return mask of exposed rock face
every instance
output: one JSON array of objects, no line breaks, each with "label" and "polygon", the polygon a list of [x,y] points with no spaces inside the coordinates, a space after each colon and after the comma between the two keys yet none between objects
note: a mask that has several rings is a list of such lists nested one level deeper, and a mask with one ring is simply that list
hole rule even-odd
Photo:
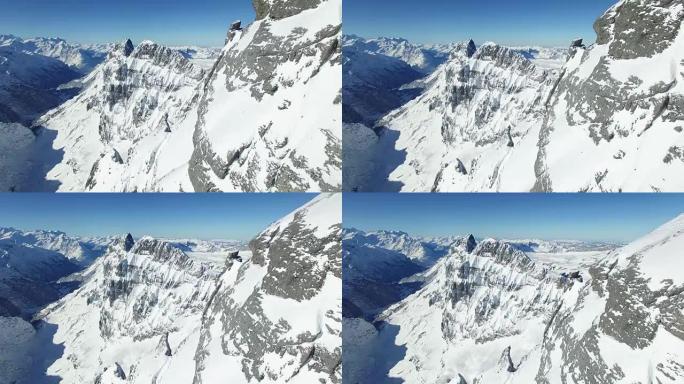
[{"label": "exposed rock face", "polygon": [[130,233],[126,235],[124,243],[124,250],[128,252],[129,251],[132,249],[135,243],[135,242],[131,234]]},{"label": "exposed rock face", "polygon": [[[671,177],[684,169],[681,164],[669,164],[661,162],[672,143],[681,143],[684,138],[673,130],[678,121],[684,120],[682,73],[679,69],[681,58],[678,48],[684,40],[684,34],[680,33],[684,12],[682,1],[621,1],[605,13],[595,24],[598,35],[597,44],[589,49],[575,48],[575,52],[564,69],[564,74],[550,100],[550,107],[540,135],[540,149],[536,164],[537,182],[534,189],[549,191],[628,191],[681,190],[681,178]],[[571,153],[583,153],[583,161],[577,161],[577,167],[568,170],[563,164]],[[654,69],[670,65],[671,71]],[[619,157],[613,156],[621,150]]]},{"label": "exposed rock face", "polygon": [[468,236],[466,246],[466,251],[467,253],[471,253],[475,248],[477,244],[477,243],[473,235],[472,234]]},{"label": "exposed rock face", "polygon": [[594,23],[594,28],[597,34],[597,45],[609,44],[608,54],[615,59],[632,59],[642,57],[649,57],[661,53],[667,48],[672,45],[679,32],[684,14],[683,3],[679,0],[655,0],[635,1],[621,0]]},{"label": "exposed rock face", "polygon": [[[247,379],[268,382],[306,382],[312,380],[323,383],[341,383],[341,305],[339,296],[341,285],[340,213],[332,209],[340,209],[340,195],[322,196],[268,228],[251,242],[253,257],[225,275],[223,282],[207,312],[207,319],[204,323],[196,357],[197,364],[196,380],[204,383],[214,370],[209,363],[213,361],[226,361],[241,370]],[[291,320],[291,311],[300,312],[296,315],[319,319],[314,323],[296,323]],[[260,278],[260,285],[255,285],[250,277],[256,273]],[[280,356],[273,359],[266,356]]]},{"label": "exposed rock face", "polygon": [[[189,175],[194,189],[198,191],[334,191],[341,187],[341,144],[340,115],[341,66],[340,53],[341,5],[339,0],[315,1],[255,1],[258,20],[243,31],[228,44],[206,81],[199,103],[197,123],[193,137],[195,147],[190,161]],[[281,24],[289,31],[283,32],[278,29]]]},{"label": "exposed rock face", "polygon": [[316,8],[321,2],[327,0],[252,0],[256,15],[257,20],[263,19],[267,17],[274,20],[278,20],[296,15],[305,10]]}]

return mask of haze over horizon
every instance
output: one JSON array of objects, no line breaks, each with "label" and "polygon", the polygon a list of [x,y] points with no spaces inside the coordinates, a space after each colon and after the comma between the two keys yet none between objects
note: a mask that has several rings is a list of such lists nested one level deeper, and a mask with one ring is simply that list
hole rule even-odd
[{"label": "haze over horizon", "polygon": [[167,0],[123,0],[115,2],[106,2],[86,0],[71,0],[58,2],[47,0],[28,0],[24,1],[0,0],[0,7],[3,11],[0,15],[1,34],[10,34],[25,38],[41,37],[52,38],[62,38],[72,43],[91,44],[100,44],[121,41],[129,38],[136,44],[144,40],[151,40],[167,46],[179,46],[188,45],[208,47],[222,47],[230,23],[240,19],[245,26],[255,20],[251,0],[201,0],[192,2]]},{"label": "haze over horizon", "polygon": [[88,237],[108,236],[130,233],[136,238],[147,235],[159,238],[189,238],[205,240],[219,239],[230,240],[250,240],[269,225],[313,199],[317,194],[296,193],[278,194],[112,194],[74,194],[6,193],[0,195],[0,227],[11,227],[23,230],[48,230],[61,231],[73,236]]},{"label": "haze over horizon", "polygon": [[346,196],[343,206],[344,227],[367,231],[384,230],[402,231],[416,236],[433,237],[471,234],[480,238],[600,241],[624,243],[631,242],[684,213],[684,195],[624,194],[504,194],[400,194],[375,193],[371,194],[350,194]]},{"label": "haze over horizon", "polygon": [[415,2],[407,0],[376,0],[371,2],[360,0],[345,0],[344,5],[345,34],[353,34],[368,38],[385,37],[395,37],[404,38],[415,43],[447,43],[466,40],[472,38],[478,45],[490,41],[509,46],[528,46],[567,47],[574,38],[582,38],[588,43],[594,43],[596,35],[593,30],[593,22],[615,3],[615,0],[579,0],[572,2],[564,2],[537,0],[523,0],[514,2],[503,0],[490,0],[486,2],[465,2],[446,0],[425,0],[417,8]]}]

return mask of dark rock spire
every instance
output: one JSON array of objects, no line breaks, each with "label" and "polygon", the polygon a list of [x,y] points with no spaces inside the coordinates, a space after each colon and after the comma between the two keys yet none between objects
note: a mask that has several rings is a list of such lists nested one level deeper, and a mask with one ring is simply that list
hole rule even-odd
[{"label": "dark rock spire", "polygon": [[475,53],[477,49],[475,42],[471,39],[470,39],[467,45],[466,52],[467,57],[472,57]]},{"label": "dark rock spire", "polygon": [[466,251],[469,253],[471,253],[475,248],[477,244],[475,239],[473,235],[471,233],[468,237],[466,244]]},{"label": "dark rock spire", "polygon": [[131,234],[129,233],[128,233],[125,239],[124,244],[124,248],[126,252],[130,251],[133,247],[135,243],[135,242]]}]

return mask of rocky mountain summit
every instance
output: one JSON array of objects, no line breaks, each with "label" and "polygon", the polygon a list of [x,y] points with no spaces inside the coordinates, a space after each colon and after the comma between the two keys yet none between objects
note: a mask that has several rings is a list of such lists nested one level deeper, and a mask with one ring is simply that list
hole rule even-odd
[{"label": "rocky mountain summit", "polygon": [[[677,250],[684,238],[684,216],[680,216],[649,234],[621,248],[595,252],[591,262],[579,257],[575,263],[565,263],[561,269],[520,250],[515,244],[492,239],[477,241],[474,247],[454,248],[431,268],[418,274],[422,285],[371,319],[345,315],[344,350],[358,364],[344,373],[354,382],[355,378],[372,377],[378,382],[402,381],[408,383],[432,382],[480,383],[497,382],[520,383],[648,383],[652,382],[675,383],[684,379],[682,347],[684,338],[679,330],[682,319],[676,312],[682,304],[680,294],[684,280],[679,275]],[[417,279],[404,276],[403,285]]]}]

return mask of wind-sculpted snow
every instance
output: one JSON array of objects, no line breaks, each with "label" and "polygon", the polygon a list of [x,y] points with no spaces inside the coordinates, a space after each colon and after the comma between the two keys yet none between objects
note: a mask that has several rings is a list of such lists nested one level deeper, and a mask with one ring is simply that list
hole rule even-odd
[{"label": "wind-sculpted snow", "polygon": [[335,191],[341,187],[341,61],[340,55],[341,2],[337,0],[315,1],[293,1],[255,1],[258,20],[235,35],[228,43],[205,82],[199,104],[197,124],[193,138],[195,146],[190,163],[190,178],[195,191]]},{"label": "wind-sculpted snow", "polygon": [[[36,383],[34,377],[56,378],[65,382],[198,383],[230,382],[235,383],[261,382],[272,383],[341,383],[341,197],[337,195],[322,195],[267,228],[251,242],[251,252],[240,252],[241,258],[224,257],[224,263],[207,262],[191,257],[174,243],[148,237],[135,240],[130,234],[111,243],[107,252],[82,273],[83,281],[79,288],[41,311],[34,319],[36,333],[28,335],[25,345],[32,351],[32,358],[27,360],[32,375],[18,379],[18,383]],[[199,241],[189,240],[182,243],[194,247]],[[54,353],[47,353],[53,344],[60,347]],[[214,248],[226,243],[216,242]]]},{"label": "wind-sculpted snow", "polygon": [[[590,265],[583,259],[561,271],[553,265],[537,261],[520,251],[516,245],[491,239],[482,241],[470,253],[459,248],[422,274],[425,282],[419,291],[392,306],[375,319],[376,326],[373,332],[364,331],[363,324],[349,322],[351,342],[360,351],[375,351],[376,371],[363,364],[353,374],[377,375],[385,370],[384,381],[455,383],[678,383],[684,379],[684,341],[681,292],[684,287],[679,254],[684,238],[684,216],[680,216],[644,237],[616,250],[598,252]],[[390,361],[377,361],[377,352],[386,349]],[[366,333],[367,340],[356,339]]]}]

